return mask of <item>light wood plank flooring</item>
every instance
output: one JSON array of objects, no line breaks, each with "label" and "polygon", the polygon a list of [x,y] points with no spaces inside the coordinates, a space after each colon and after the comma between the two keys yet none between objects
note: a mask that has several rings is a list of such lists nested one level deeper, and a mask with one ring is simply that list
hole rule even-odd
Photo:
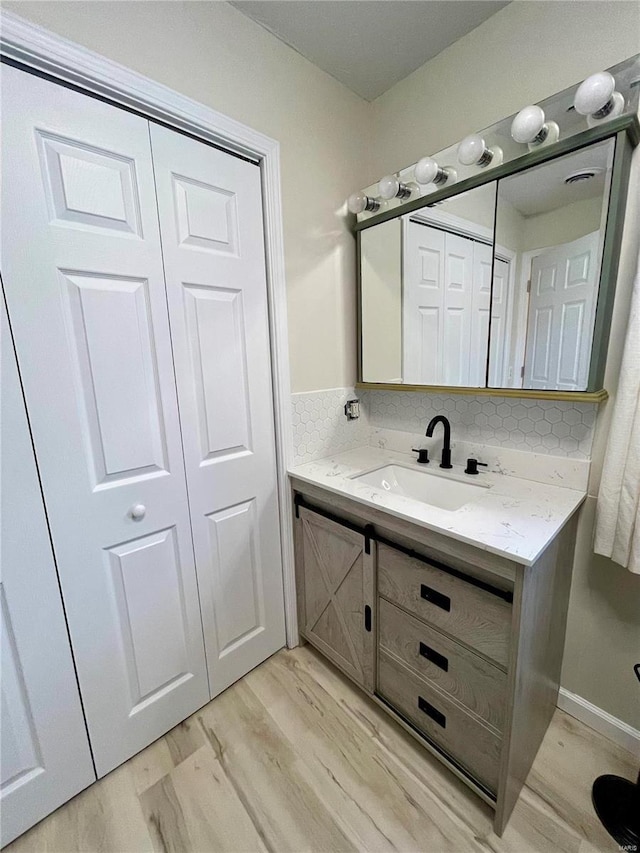
[{"label": "light wood plank flooring", "polygon": [[81,794],[6,848],[7,853],[74,853],[118,853],[216,851],[239,853],[246,851],[314,851],[417,851],[431,853],[558,851],[564,853],[618,850],[592,812],[589,787],[596,776],[609,771],[634,779],[638,769],[631,755],[558,710],[502,840],[492,832],[492,811],[307,645],[275,655],[171,732]]}]

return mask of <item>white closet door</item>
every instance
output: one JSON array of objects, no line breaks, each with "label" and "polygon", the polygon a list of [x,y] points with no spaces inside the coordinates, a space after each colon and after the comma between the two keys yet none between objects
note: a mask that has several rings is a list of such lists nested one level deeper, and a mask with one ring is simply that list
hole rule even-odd
[{"label": "white closet door", "polygon": [[484,243],[473,242],[473,275],[470,340],[468,386],[486,387],[487,359],[489,341],[489,321],[491,302],[492,263],[493,259],[492,246]]},{"label": "white closet door", "polygon": [[211,690],[214,696],[281,647],[285,643],[281,556],[276,481],[274,430],[260,176],[259,167],[153,124],[151,134],[189,496]]},{"label": "white closet door", "polygon": [[0,842],[3,846],[95,780],[66,628],[46,520],[3,299],[0,297],[1,478],[0,523],[0,603],[2,680],[0,725],[1,729]]},{"label": "white closet door", "polygon": [[20,71],[3,68],[3,274],[66,609],[98,775],[103,775],[207,702],[208,690],[186,491],[147,122],[141,118]]},{"label": "white closet door", "polygon": [[[499,387],[503,385],[513,386],[513,376],[508,375],[508,352],[509,332],[507,328],[510,273],[510,263],[502,258],[494,257],[493,290],[491,302],[491,324],[489,382],[489,387]],[[518,375],[516,384],[521,386],[521,379]]]},{"label": "white closet door", "polygon": [[598,261],[599,234],[594,232],[569,243],[559,245],[535,257],[532,262],[524,383],[524,388],[568,390],[585,390],[587,386],[596,303],[599,266]]},{"label": "white closet door", "polygon": [[474,245],[473,241],[452,233],[445,233],[444,295],[443,350],[443,367],[442,384],[466,386],[470,385],[470,349],[472,320],[474,261]]},{"label": "white closet door", "polygon": [[405,383],[426,384],[443,384],[443,361],[442,333],[444,309],[444,270],[445,236],[444,232],[410,220],[406,224],[404,245],[403,298],[403,379]]}]

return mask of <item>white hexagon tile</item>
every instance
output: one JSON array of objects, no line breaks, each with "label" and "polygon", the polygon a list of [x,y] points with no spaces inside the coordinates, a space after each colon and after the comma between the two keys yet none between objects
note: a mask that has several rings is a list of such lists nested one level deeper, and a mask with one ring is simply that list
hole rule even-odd
[{"label": "white hexagon tile", "polygon": [[370,425],[374,427],[417,433],[423,432],[430,419],[437,414],[444,414],[449,420],[456,440],[565,457],[585,459],[590,457],[597,409],[596,404],[495,397],[368,391],[361,394]]},{"label": "white hexagon tile", "polygon": [[302,464],[313,460],[369,444],[369,429],[366,414],[361,405],[361,413],[359,419],[348,421],[343,409],[347,400],[357,398],[353,388],[339,388],[321,391],[292,394],[292,411],[294,446],[294,464]]},{"label": "white hexagon tile", "polygon": [[[372,429],[380,428],[418,434],[423,433],[430,419],[437,414],[444,414],[449,418],[455,440],[577,459],[590,459],[597,409],[595,404],[493,397],[374,391],[355,392],[352,387],[292,394],[292,408],[294,443],[294,465],[370,444]],[[358,420],[348,421],[344,413],[344,402],[357,396],[361,399],[361,415]]]}]

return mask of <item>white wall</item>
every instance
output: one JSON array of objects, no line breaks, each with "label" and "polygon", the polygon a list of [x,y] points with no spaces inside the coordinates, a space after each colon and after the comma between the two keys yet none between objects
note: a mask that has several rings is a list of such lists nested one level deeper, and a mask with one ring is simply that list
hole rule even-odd
[{"label": "white wall", "polygon": [[9,2],[2,5],[10,10],[278,139],[281,145],[282,181],[292,380],[293,391],[352,385],[356,374],[355,317],[355,242],[346,225],[343,208],[344,198],[366,182],[362,141],[371,106],[225,2],[117,2]]},{"label": "white wall", "polygon": [[[374,101],[373,157],[368,185],[385,174],[407,166],[516,111],[640,51],[640,5],[635,2],[583,2],[568,0],[533,2],[513,2]],[[614,403],[640,229],[637,209],[640,192],[640,154],[636,152],[629,194],[631,201],[627,216],[605,385],[612,397],[598,416],[588,501],[581,514],[573,578],[562,681],[563,686],[633,726],[640,728],[640,707],[637,682],[631,668],[640,658],[640,579],[592,552],[593,523],[597,491],[611,413]]]},{"label": "white wall", "polygon": [[378,382],[399,382],[402,378],[402,265],[401,261],[402,241],[401,219],[397,218],[361,232],[362,375],[363,381]]}]

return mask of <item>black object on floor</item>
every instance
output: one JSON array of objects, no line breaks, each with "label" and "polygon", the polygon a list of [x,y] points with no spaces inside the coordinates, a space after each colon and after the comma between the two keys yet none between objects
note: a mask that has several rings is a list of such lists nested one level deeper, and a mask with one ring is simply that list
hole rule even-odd
[{"label": "black object on floor", "polygon": [[[597,815],[607,831],[622,848],[629,851],[640,851],[640,773],[635,783],[618,776],[608,774],[597,777],[592,788],[592,802]],[[634,669],[636,675],[640,681],[640,664],[635,664]]]}]

